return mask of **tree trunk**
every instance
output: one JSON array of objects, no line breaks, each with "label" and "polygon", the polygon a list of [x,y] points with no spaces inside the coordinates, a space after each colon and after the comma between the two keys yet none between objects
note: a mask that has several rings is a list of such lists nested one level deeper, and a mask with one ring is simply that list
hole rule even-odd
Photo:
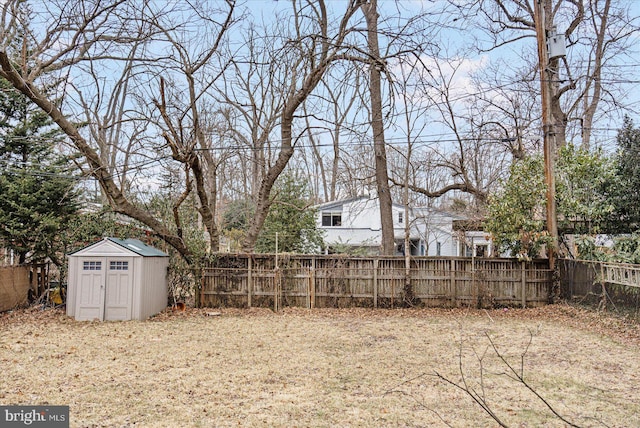
[{"label": "tree trunk", "polygon": [[382,255],[393,255],[395,251],[392,205],[387,167],[382,108],[381,79],[381,72],[385,66],[380,57],[378,42],[378,33],[377,22],[378,18],[377,7],[377,0],[371,0],[361,6],[364,15],[367,23],[367,33],[369,54],[372,59],[370,66],[371,126],[372,124],[375,158],[375,173],[380,209],[380,214],[382,233]]},{"label": "tree trunk", "polygon": [[[596,46],[594,47],[595,53],[592,77],[590,78],[583,95],[584,99],[584,110],[582,122],[582,147],[588,150],[590,149],[590,142],[593,122],[602,94],[602,82],[601,78],[602,72],[602,68],[606,46],[605,39],[608,23],[608,18],[610,13],[611,1],[606,0],[602,13],[599,14],[600,20],[599,26],[594,19],[594,30],[597,34]],[[591,89],[591,97],[589,97],[589,89]],[[592,3],[591,8],[595,7]]]}]

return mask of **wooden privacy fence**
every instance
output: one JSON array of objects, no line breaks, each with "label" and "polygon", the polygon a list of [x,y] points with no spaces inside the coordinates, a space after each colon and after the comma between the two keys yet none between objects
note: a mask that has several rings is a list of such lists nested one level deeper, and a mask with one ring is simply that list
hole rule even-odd
[{"label": "wooden privacy fence", "polygon": [[14,308],[28,303],[30,293],[32,298],[38,297],[45,289],[48,282],[48,264],[32,264],[30,265],[8,266],[0,267],[0,312],[10,310]]},{"label": "wooden privacy fence", "polygon": [[514,259],[412,257],[407,267],[404,257],[351,258],[338,256],[296,256],[276,257],[272,255],[225,255],[218,257],[203,268],[200,292],[200,305],[212,307],[228,306],[235,307],[272,307],[278,310],[281,306],[322,307],[388,307],[413,305],[446,307],[469,306],[485,307],[504,306],[539,306],[548,303],[552,277],[547,260],[521,262]]},{"label": "wooden privacy fence", "polygon": [[563,259],[558,261],[559,276],[561,281],[561,297],[566,300],[581,303],[596,305],[600,308],[611,306],[628,308],[640,310],[640,265],[632,264]]}]

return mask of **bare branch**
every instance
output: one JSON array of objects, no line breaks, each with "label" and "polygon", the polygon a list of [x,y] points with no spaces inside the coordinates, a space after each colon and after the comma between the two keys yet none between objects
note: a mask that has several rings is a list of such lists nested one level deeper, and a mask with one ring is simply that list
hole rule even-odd
[{"label": "bare branch", "polygon": [[[569,426],[579,428],[579,426],[569,421],[557,412],[545,398],[539,393],[524,379],[522,366],[520,372],[510,364],[504,355],[499,350],[495,342],[487,332],[485,336],[488,340],[495,353],[502,362],[509,370],[517,381],[538,398],[556,417]],[[530,331],[530,339],[521,357],[521,361],[524,361],[524,357],[531,344],[533,336]]]}]

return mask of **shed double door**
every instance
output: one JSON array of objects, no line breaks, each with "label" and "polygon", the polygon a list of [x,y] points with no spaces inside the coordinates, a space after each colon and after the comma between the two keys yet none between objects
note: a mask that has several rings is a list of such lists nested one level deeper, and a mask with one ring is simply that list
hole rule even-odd
[{"label": "shed double door", "polygon": [[131,320],[133,300],[133,258],[119,257],[117,258],[94,258],[82,260],[80,267],[80,288],[77,302],[76,319],[87,320]]}]

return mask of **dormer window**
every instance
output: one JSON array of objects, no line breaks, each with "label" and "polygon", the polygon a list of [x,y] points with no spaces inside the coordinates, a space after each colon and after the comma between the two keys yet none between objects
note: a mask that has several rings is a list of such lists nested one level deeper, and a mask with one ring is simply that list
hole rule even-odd
[{"label": "dormer window", "polygon": [[398,212],[398,223],[401,224],[403,223],[403,212]]},{"label": "dormer window", "polygon": [[341,220],[342,216],[342,212],[323,212],[322,215],[322,226],[330,226],[328,227],[335,226],[341,226],[342,221]]}]

